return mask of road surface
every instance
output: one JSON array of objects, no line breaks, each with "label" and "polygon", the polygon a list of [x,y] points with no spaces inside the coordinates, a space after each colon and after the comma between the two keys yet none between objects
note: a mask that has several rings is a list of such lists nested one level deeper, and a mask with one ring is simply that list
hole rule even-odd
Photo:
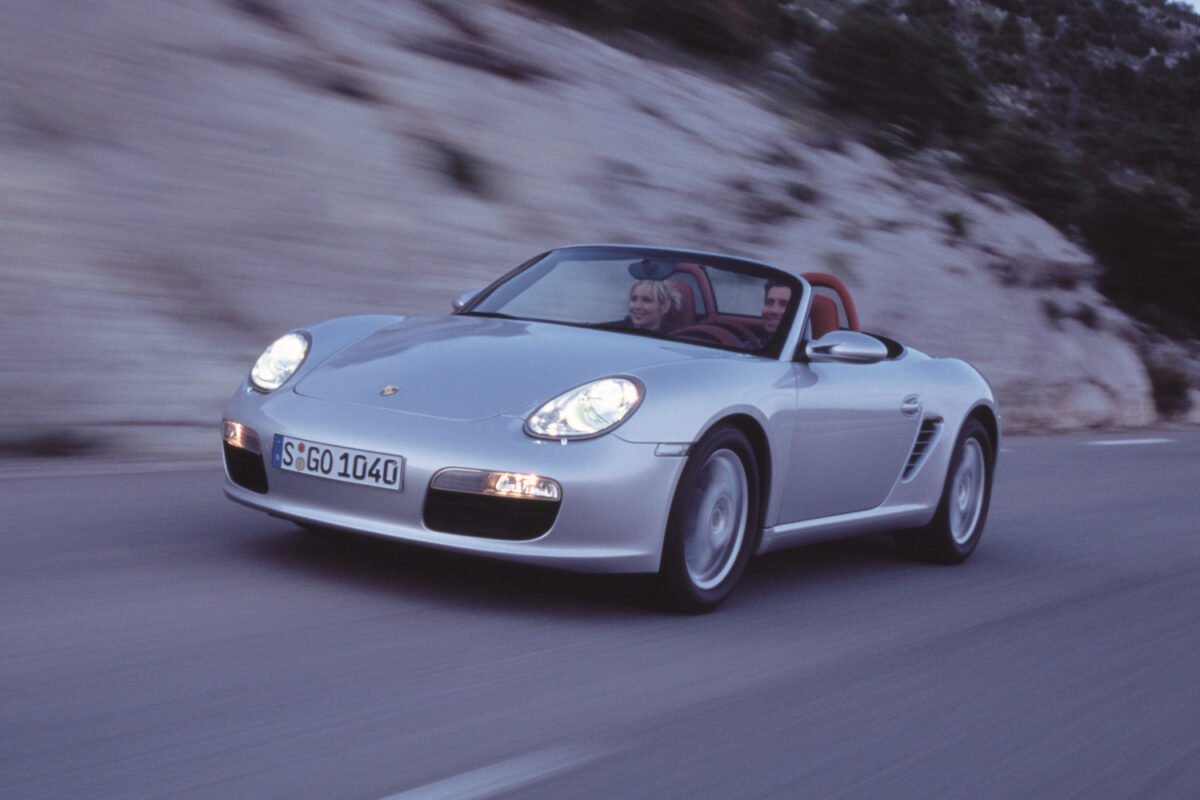
[{"label": "road surface", "polygon": [[987,531],[973,560],[960,567],[934,567],[901,560],[886,536],[806,547],[758,559],[732,599],[715,614],[696,618],[665,614],[647,604],[645,580],[552,573],[443,554],[367,538],[308,533],[223,499],[218,465],[141,467],[7,465],[0,480],[0,792],[3,798],[783,798],[1200,798],[1200,431],[1006,439]]}]

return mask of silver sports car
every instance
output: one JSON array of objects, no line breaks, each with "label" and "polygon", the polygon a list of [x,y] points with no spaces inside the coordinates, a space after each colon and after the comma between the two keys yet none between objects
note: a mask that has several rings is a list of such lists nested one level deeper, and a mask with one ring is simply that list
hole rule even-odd
[{"label": "silver sports car", "polygon": [[540,254],[479,292],[462,295],[452,314],[436,317],[360,316],[337,318],[289,332],[267,347],[228,404],[222,426],[227,495],[235,501],[308,526],[342,529],[514,561],[592,571],[657,573],[665,599],[678,610],[707,611],[727,598],[754,554],[820,539],[892,530],[902,551],[938,562],[961,563],[975,550],[985,523],[999,439],[999,416],[991,389],[978,372],[961,360],[930,357],[890,339],[862,332],[854,303],[844,284],[829,274],[793,272],[726,255],[636,246],[580,245]]}]

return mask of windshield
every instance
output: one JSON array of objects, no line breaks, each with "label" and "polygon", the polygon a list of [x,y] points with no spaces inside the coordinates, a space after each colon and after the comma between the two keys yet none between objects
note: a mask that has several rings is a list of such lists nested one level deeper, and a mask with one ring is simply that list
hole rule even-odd
[{"label": "windshield", "polygon": [[500,316],[605,329],[621,333],[662,338],[776,357],[800,303],[802,285],[792,275],[748,261],[704,254],[628,247],[579,247],[554,251],[519,268],[487,289],[458,313]]}]

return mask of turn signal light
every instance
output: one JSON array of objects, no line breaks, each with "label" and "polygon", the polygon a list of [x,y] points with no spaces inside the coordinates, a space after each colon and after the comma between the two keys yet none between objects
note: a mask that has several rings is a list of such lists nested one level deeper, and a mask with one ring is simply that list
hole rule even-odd
[{"label": "turn signal light", "polygon": [[247,450],[254,453],[261,453],[261,448],[258,436],[253,430],[240,423],[229,420],[222,420],[222,435],[224,442],[232,446]]},{"label": "turn signal light", "polygon": [[499,496],[558,501],[561,496],[561,488],[555,481],[537,475],[505,472],[493,472],[488,474],[484,487],[484,493]]},{"label": "turn signal light", "polygon": [[549,501],[559,501],[561,497],[561,487],[556,481],[536,474],[478,470],[461,468],[447,468],[436,473],[431,482],[432,488],[446,491],[470,493],[512,498]]}]

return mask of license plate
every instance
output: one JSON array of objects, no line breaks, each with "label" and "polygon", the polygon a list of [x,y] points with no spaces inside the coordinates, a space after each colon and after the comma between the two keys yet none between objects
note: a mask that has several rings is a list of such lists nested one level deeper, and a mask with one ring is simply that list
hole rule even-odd
[{"label": "license plate", "polygon": [[356,484],[398,490],[403,488],[404,459],[399,456],[336,446],[275,434],[273,444],[272,463],[274,467],[287,471]]}]

